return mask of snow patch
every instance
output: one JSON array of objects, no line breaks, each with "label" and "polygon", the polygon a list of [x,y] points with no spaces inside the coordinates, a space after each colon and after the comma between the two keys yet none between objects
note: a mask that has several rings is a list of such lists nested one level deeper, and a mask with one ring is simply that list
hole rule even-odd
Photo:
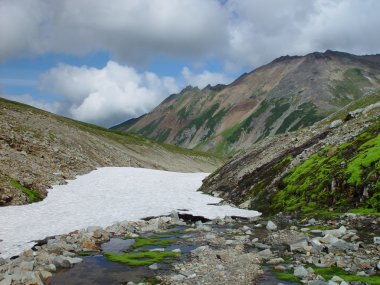
[{"label": "snow patch", "polygon": [[260,213],[226,206],[207,205],[219,203],[222,199],[210,196],[196,191],[201,185],[202,181],[208,174],[204,173],[181,173],[139,168],[121,167],[110,167],[98,169],[69,182],[65,185],[57,185],[50,190],[47,198],[40,202],[28,205],[4,207],[0,208],[0,256],[6,258],[20,253],[24,250],[33,246],[35,240],[39,240],[49,236],[64,234],[94,225],[104,227],[125,220],[138,220],[144,217],[166,215],[176,209],[187,209],[186,213],[211,219],[218,217],[232,216],[253,217],[260,215]]}]

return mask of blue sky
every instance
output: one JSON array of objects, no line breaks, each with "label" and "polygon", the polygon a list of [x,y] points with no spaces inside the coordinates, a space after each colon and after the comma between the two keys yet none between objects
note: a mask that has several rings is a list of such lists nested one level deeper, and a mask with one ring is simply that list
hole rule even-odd
[{"label": "blue sky", "polygon": [[242,74],[283,55],[298,55],[330,49],[360,54],[379,54],[380,40],[378,36],[380,1],[374,0],[223,0],[128,0],[100,1],[76,0],[49,1],[39,0],[0,0],[0,96],[30,104],[43,109],[77,119],[105,126],[110,126],[149,111],[171,94],[178,92],[189,84],[203,89],[207,84],[229,83]]}]

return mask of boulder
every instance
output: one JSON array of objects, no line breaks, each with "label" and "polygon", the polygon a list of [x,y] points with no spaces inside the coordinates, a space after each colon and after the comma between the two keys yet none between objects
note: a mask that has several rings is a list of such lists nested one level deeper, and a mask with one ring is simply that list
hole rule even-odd
[{"label": "boulder", "polygon": [[305,247],[308,246],[308,243],[307,239],[302,239],[300,240],[299,240],[293,243],[289,244],[289,247],[290,251],[305,251]]},{"label": "boulder", "polygon": [[335,128],[343,124],[343,121],[339,119],[340,120],[336,120],[332,122],[331,123],[329,127],[331,128],[329,129]]},{"label": "boulder", "polygon": [[330,244],[338,241],[339,239],[336,237],[330,234],[326,234],[325,236],[319,239],[319,241],[326,244]]},{"label": "boulder", "polygon": [[294,276],[296,277],[303,278],[307,277],[309,273],[305,268],[306,267],[300,266],[298,266],[294,268]]},{"label": "boulder", "polygon": [[339,238],[340,237],[346,234],[347,230],[344,226],[342,226],[338,229],[328,230],[325,231],[325,235],[329,235],[328,234]]},{"label": "boulder", "polygon": [[266,226],[267,231],[268,230],[272,230],[271,231],[277,230],[277,226],[274,222],[270,221],[269,220]]}]

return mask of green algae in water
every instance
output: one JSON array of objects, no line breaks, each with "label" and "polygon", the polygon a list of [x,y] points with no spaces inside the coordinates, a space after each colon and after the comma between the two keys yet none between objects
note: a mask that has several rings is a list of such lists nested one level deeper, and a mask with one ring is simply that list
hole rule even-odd
[{"label": "green algae in water", "polygon": [[351,274],[338,267],[322,268],[316,267],[312,267],[317,274],[321,275],[327,280],[331,279],[335,275],[340,277],[341,278],[346,281],[356,281],[365,282],[369,284],[376,285],[380,285],[380,276],[359,276]]},{"label": "green algae in water", "polygon": [[136,252],[120,254],[109,253],[109,252],[103,254],[109,260],[115,262],[124,263],[130,266],[141,266],[150,265],[156,263],[166,263],[170,262],[173,258],[177,258],[181,255],[179,253],[171,252],[154,252],[150,251],[146,252]]},{"label": "green algae in water", "polygon": [[[131,245],[131,248],[135,249],[140,247],[147,246],[163,246],[163,247],[171,245],[175,242],[171,240],[161,240],[157,238],[139,237],[135,238],[134,237],[135,243]],[[132,238],[128,237],[124,239],[130,239]]]}]

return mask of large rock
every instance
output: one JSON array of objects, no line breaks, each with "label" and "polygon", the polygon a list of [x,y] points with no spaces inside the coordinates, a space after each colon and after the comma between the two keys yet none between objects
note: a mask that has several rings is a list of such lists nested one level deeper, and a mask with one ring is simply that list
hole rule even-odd
[{"label": "large rock", "polygon": [[329,234],[326,234],[326,235],[318,240],[321,242],[327,244],[331,244],[336,242],[340,240],[339,239],[333,235]]},{"label": "large rock", "polygon": [[302,239],[300,240],[299,240],[293,243],[289,244],[289,247],[290,251],[305,251],[305,247],[308,246],[308,243],[307,239]]},{"label": "large rock", "polygon": [[294,268],[294,276],[296,277],[303,278],[307,277],[309,273],[305,268],[306,267],[300,266],[298,266]]},{"label": "large rock", "polygon": [[274,222],[270,221],[269,220],[266,226],[267,231],[268,230],[272,230],[271,231],[277,230],[277,226]]},{"label": "large rock", "polygon": [[325,235],[327,235],[328,234],[339,238],[340,237],[341,237],[346,234],[347,230],[346,227],[342,226],[338,229],[328,230],[325,231]]}]

